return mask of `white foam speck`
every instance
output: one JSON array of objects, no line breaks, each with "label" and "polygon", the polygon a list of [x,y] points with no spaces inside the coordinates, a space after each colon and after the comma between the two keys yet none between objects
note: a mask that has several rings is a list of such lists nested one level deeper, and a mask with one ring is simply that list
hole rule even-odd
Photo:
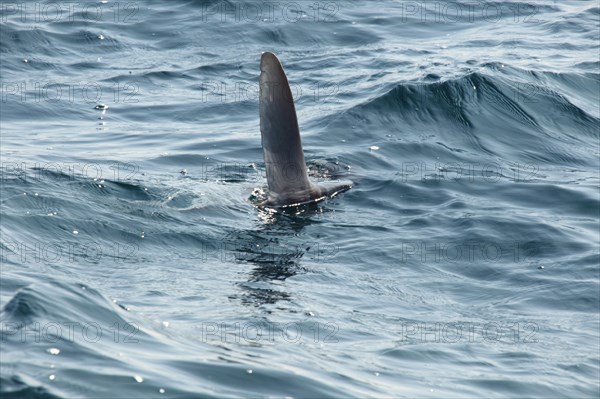
[{"label": "white foam speck", "polygon": [[141,383],[145,380],[142,379],[144,378],[138,375],[136,375],[133,377],[136,382]]},{"label": "white foam speck", "polygon": [[47,352],[50,354],[54,355],[58,355],[60,353],[60,349],[56,348],[52,347],[54,348],[51,348],[47,349]]}]

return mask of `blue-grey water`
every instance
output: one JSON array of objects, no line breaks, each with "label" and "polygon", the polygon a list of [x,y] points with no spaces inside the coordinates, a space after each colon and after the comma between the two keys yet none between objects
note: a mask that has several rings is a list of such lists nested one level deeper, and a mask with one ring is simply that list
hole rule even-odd
[{"label": "blue-grey water", "polygon": [[[1,83],[1,396],[7,398],[375,397],[462,398],[598,398],[599,389],[599,106],[599,7],[596,1],[475,2],[353,1],[312,2],[182,1],[2,2],[0,39]],[[314,180],[350,179],[355,183],[350,191],[310,208],[275,214],[253,206],[266,187],[259,126],[257,97],[260,54],[268,50],[280,56],[294,93],[307,164]]]}]

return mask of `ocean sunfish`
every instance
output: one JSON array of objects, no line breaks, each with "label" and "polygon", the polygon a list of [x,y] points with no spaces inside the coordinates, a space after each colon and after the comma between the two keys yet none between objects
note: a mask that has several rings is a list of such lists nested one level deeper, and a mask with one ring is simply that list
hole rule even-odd
[{"label": "ocean sunfish", "polygon": [[278,58],[272,52],[264,52],[261,57],[260,92],[259,102],[260,126],[268,186],[269,191],[267,200],[257,205],[269,207],[282,207],[306,204],[323,200],[334,196],[353,187],[351,181],[323,183],[316,184],[310,181],[308,177],[293,98],[286,75]]}]

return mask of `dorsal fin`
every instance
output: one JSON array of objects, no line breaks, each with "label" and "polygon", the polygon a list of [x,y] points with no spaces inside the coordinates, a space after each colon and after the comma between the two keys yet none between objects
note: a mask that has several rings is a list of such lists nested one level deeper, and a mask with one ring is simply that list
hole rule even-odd
[{"label": "dorsal fin", "polygon": [[273,53],[266,52],[262,54],[260,68],[260,125],[268,185],[271,195],[285,195],[285,193],[296,192],[307,190],[311,187],[307,172],[293,99],[286,75],[278,59]]}]

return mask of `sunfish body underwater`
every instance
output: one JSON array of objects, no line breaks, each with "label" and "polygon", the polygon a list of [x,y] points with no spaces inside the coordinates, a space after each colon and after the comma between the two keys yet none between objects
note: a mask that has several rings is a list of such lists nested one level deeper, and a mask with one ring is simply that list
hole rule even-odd
[{"label": "sunfish body underwater", "polygon": [[287,77],[279,60],[273,53],[265,52],[261,58],[260,91],[259,102],[260,126],[269,194],[267,200],[257,205],[268,207],[286,207],[314,203],[334,196],[353,187],[351,181],[322,183],[317,184],[310,181],[308,177],[295,108]]}]

